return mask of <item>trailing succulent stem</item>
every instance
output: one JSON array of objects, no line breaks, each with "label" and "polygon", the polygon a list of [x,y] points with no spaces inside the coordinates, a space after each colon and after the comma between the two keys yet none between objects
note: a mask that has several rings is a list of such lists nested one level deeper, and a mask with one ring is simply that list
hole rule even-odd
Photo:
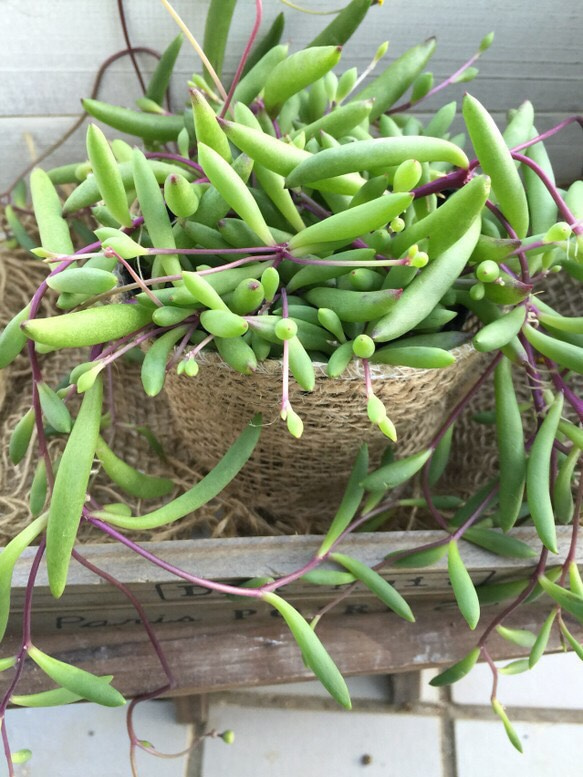
[{"label": "trailing succulent stem", "polygon": [[[235,0],[212,0],[202,47],[167,0],[161,0],[201,59],[204,74],[194,74],[182,94],[186,109],[173,112],[166,95],[183,37],[176,38],[162,55],[150,83],[143,81],[120,7],[127,48],[129,54],[143,88],[137,110],[86,99],[83,114],[138,139],[136,148],[119,139],[110,142],[96,123],[87,128],[87,159],[47,171],[35,167],[27,186],[19,181],[6,194],[5,222],[12,240],[47,264],[47,277],[0,334],[0,369],[25,352],[31,365],[31,407],[14,429],[8,454],[16,466],[34,443],[38,465],[31,491],[31,522],[0,554],[0,626],[7,627],[13,566],[28,546],[39,540],[26,592],[21,645],[15,656],[0,659],[0,670],[14,672],[0,703],[3,741],[10,775],[20,754],[11,754],[4,716],[9,704],[36,705],[87,699],[111,706],[126,703],[109,678],[94,676],[43,653],[31,639],[32,600],[37,570],[45,555],[52,595],[65,591],[71,557],[123,592],[136,609],[165,677],[151,698],[174,685],[172,670],[140,604],[126,587],[75,550],[80,522],[85,522],[165,571],[208,590],[255,599],[282,614],[308,665],[342,707],[351,707],[345,682],[314,630],[320,618],[360,584],[402,619],[415,620],[410,605],[387,579],[387,568],[445,564],[459,610],[470,629],[477,629],[484,603],[508,601],[467,654],[433,681],[436,686],[460,680],[481,657],[493,671],[492,705],[517,749],[521,745],[497,696],[497,675],[530,669],[546,649],[554,631],[583,659],[583,647],[569,629],[568,617],[583,623],[583,587],[576,562],[582,495],[583,406],[576,380],[583,372],[583,318],[561,314],[544,300],[549,278],[559,271],[578,285],[583,281],[583,185],[577,181],[566,190],[557,187],[543,142],[579,116],[539,135],[530,103],[513,112],[503,133],[483,105],[467,93],[461,115],[474,151],[465,153],[462,136],[450,134],[457,104],[444,105],[426,124],[406,112],[424,98],[476,75],[475,62],[493,41],[486,35],[477,53],[439,86],[425,69],[437,45],[432,39],[410,49],[373,76],[388,48],[381,43],[365,71],[336,72],[344,45],[377,1],[351,0],[307,48],[290,54],[281,42],[282,16],[261,39],[262,2],[256,0],[254,24],[230,85],[224,81],[223,64]],[[141,380],[146,396],[159,395],[171,370],[195,382],[209,353],[244,375],[252,375],[266,359],[280,361],[282,373],[280,414],[293,438],[301,437],[305,426],[290,401],[293,382],[308,395],[320,380],[338,380],[354,365],[363,375],[362,412],[390,443],[381,465],[370,471],[366,445],[355,451],[354,466],[333,521],[317,552],[291,574],[238,586],[200,578],[165,561],[126,535],[176,522],[214,499],[245,467],[260,439],[262,416],[242,419],[237,438],[203,479],[175,497],[171,479],[150,476],[122,460],[103,427],[121,423],[111,399],[112,364],[128,356],[141,359]],[[472,383],[426,447],[399,457],[400,424],[392,422],[374,377],[384,368],[446,371],[469,343],[485,356]],[[495,411],[480,421],[495,424],[500,472],[467,498],[439,491],[451,455],[454,427],[479,391],[494,383]],[[342,541],[352,532],[383,527],[398,507],[424,509],[443,537],[429,544],[386,555],[372,568],[342,552]],[[502,556],[539,560],[523,581],[476,585],[463,559],[467,542]],[[344,586],[340,594],[309,620],[282,598],[281,588],[301,578],[316,585]],[[86,354],[61,387],[44,381],[41,353],[85,347]],[[510,628],[504,622],[523,604],[541,595],[550,600],[550,613],[537,634]],[[98,502],[90,487],[95,466],[101,467],[115,490],[155,505],[134,511],[124,503]],[[498,671],[488,648],[493,632],[530,650],[529,658]],[[47,695],[15,695],[26,661],[31,660],[58,686]],[[135,735],[132,701],[128,714],[134,775],[136,748],[161,755]],[[541,544],[535,549],[513,536],[513,527],[533,525]],[[557,523],[572,525],[570,548],[562,560]],[[50,290],[58,310],[41,318],[41,305]],[[405,496],[400,489],[419,476],[420,497]],[[48,436],[64,441],[58,462]],[[529,386],[529,396],[517,396],[519,380]],[[27,229],[30,198],[36,227]],[[208,733],[232,742],[232,732]],[[328,377],[315,377],[322,364]]]}]

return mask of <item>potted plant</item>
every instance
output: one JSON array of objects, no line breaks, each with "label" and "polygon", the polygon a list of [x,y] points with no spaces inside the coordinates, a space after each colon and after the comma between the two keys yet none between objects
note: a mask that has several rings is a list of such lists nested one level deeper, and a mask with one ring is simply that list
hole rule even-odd
[{"label": "potted plant", "polygon": [[[276,515],[305,486],[319,459],[324,463],[305,509],[320,510],[316,495],[339,468],[331,450],[347,447],[351,467],[340,469],[346,490],[335,498],[331,519],[314,555],[297,569],[274,579],[255,579],[242,587],[173,570],[181,577],[216,592],[264,602],[282,615],[300,647],[305,662],[342,706],[351,706],[344,680],[316,634],[317,615],[311,625],[278,591],[300,579],[317,584],[362,584],[402,619],[415,619],[407,600],[385,578],[388,567],[420,568],[445,558],[455,600],[470,629],[478,627],[481,600],[510,601],[483,631],[472,651],[434,680],[439,685],[465,676],[480,657],[491,664],[494,680],[492,704],[516,747],[521,746],[495,693],[497,671],[487,647],[493,631],[530,650],[530,657],[507,671],[531,667],[545,650],[553,627],[583,657],[569,618],[583,619],[583,589],[576,561],[581,484],[573,496],[581,448],[581,404],[573,377],[582,373],[581,318],[562,315],[545,301],[545,289],[557,271],[581,282],[583,188],[578,181],[565,192],[556,186],[543,142],[561,126],[539,136],[528,102],[513,114],[503,135],[480,101],[466,94],[461,114],[476,158],[461,149],[462,137],[450,135],[456,104],[445,105],[424,125],[405,111],[449,82],[472,79],[475,59],[492,43],[487,35],[473,59],[436,88],[425,68],[436,44],[430,40],[410,50],[361,88],[386,51],[381,45],[364,73],[335,73],[343,44],[365,16],[370,0],[353,0],[308,48],[289,55],[275,28],[252,53],[262,11],[258,0],[256,24],[229,90],[219,78],[226,35],[212,35],[221,3],[212,2],[204,53],[168,2],[164,2],[203,59],[206,75],[192,77],[185,112],[170,115],[162,106],[181,39],[174,41],[163,56],[137,112],[86,99],[83,108],[99,121],[143,140],[143,149],[107,139],[96,123],[87,129],[87,160],[48,173],[35,168],[29,181],[39,246],[32,251],[47,264],[47,277],[0,335],[0,366],[6,367],[25,349],[31,365],[32,405],[13,430],[9,449],[14,465],[23,459],[35,435],[39,461],[31,491],[33,519],[0,554],[2,625],[7,623],[13,567],[28,545],[38,542],[27,587],[20,647],[3,665],[13,673],[1,703],[40,704],[88,699],[111,706],[125,702],[108,677],[99,677],[47,655],[32,641],[31,608],[35,577],[45,557],[52,596],[63,595],[72,557],[124,590],[107,572],[92,567],[74,545],[82,522],[160,566],[171,567],[134,541],[131,534],[169,525],[198,509],[232,483],[242,482],[242,493]],[[106,388],[116,365],[127,353],[141,361],[141,384],[151,398],[167,387],[179,433],[192,442],[207,473],[202,480],[170,500],[173,483],[125,463],[110,434],[120,420]],[[466,499],[438,490],[450,453],[453,428],[473,397],[493,380],[499,474]],[[380,528],[394,505],[421,504],[440,533],[430,542],[382,558],[376,569],[343,552],[342,542],[356,530]],[[523,580],[477,591],[458,548],[466,541],[504,557],[539,558]],[[547,597],[549,613],[538,634],[505,627],[506,618],[535,595]],[[88,488],[96,461],[119,492],[159,501],[138,511],[122,500],[98,501]],[[37,696],[15,695],[26,662],[33,661],[58,687]],[[44,380],[42,354],[66,354],[88,348],[69,368],[64,386]],[[92,209],[91,239],[75,251],[69,222]],[[568,553],[558,560],[557,524],[572,524]],[[536,549],[514,536],[513,527],[533,525],[540,541]],[[416,428],[408,448],[398,444],[421,414],[431,420],[425,433]],[[138,601],[128,590],[163,665],[165,659]],[[38,308],[48,293],[55,293],[58,312],[41,317]],[[420,498],[404,497],[398,489],[420,475]],[[437,409],[421,405],[421,392],[445,397]],[[525,375],[529,393],[519,404],[514,383]],[[314,440],[309,448],[297,448],[306,421]],[[347,444],[339,434],[354,423],[358,431]],[[63,204],[55,186],[73,185]],[[63,441],[58,458],[48,442],[52,437]],[[132,748],[153,749],[138,740],[131,727]],[[273,406],[287,427],[273,424]],[[411,86],[412,100],[398,104]]]}]

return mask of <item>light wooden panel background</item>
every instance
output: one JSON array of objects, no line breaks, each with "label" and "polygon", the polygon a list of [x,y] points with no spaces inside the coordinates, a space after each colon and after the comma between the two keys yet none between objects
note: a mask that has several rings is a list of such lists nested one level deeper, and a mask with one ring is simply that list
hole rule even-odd
[{"label": "light wooden panel background", "polygon": [[[536,105],[538,131],[549,128],[568,115],[583,111],[583,72],[580,40],[583,29],[583,3],[579,0],[472,0],[387,0],[382,7],[373,7],[363,28],[345,49],[342,65],[364,67],[381,41],[390,39],[389,61],[408,47],[434,34],[440,42],[431,66],[438,80],[446,76],[472,54],[483,35],[493,29],[496,33],[495,44],[480,62],[480,77],[469,85],[459,85],[441,94],[435,104],[461,98],[466,88],[484,102],[503,125],[505,111],[528,98]],[[26,0],[0,0],[0,190],[9,183],[31,156],[26,134],[39,152],[48,146],[71,124],[80,109],[80,98],[89,94],[98,64],[124,45],[114,0]],[[125,0],[132,43],[162,50],[178,31],[158,0]],[[573,125],[548,143],[560,182],[580,177],[583,163],[582,132]],[[308,16],[285,7],[277,0],[265,0],[264,28],[282,8],[288,20],[284,37],[294,49],[311,39],[330,17]],[[140,92],[128,58],[113,65],[104,81],[101,99],[131,106]],[[232,74],[253,19],[254,0],[239,0],[225,71]],[[200,39],[208,0],[176,0],[175,5]],[[193,51],[185,44],[179,60],[174,89],[177,106],[184,97],[185,77],[200,67]],[[84,157],[84,134],[82,130],[45,163],[47,167]],[[306,7],[320,10],[344,5],[348,0],[299,0]],[[155,60],[146,56],[139,59],[146,73],[151,72]]]}]

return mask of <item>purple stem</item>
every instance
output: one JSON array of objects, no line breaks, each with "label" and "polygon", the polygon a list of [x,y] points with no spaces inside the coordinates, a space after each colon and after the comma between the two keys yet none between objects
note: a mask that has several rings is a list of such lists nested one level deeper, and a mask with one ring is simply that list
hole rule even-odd
[{"label": "purple stem", "polygon": [[473,171],[479,164],[477,160],[472,160],[467,170],[465,169],[460,169],[436,179],[417,188],[412,190],[415,199],[423,197],[449,189],[458,189],[464,186],[471,179]]},{"label": "purple stem", "polygon": [[153,248],[148,250],[150,255],[171,255],[175,254],[192,255],[236,254],[258,254],[280,250],[285,248],[285,244],[276,244],[269,246],[258,246],[242,248],[222,248],[218,249],[196,248],[186,249],[188,248]]},{"label": "purple stem", "polygon": [[123,535],[111,526],[84,511],[84,516],[92,525],[127,547],[153,564],[193,584],[226,594],[235,594],[260,599],[262,589],[244,589],[234,586],[204,579],[186,572],[170,563],[163,560]]},{"label": "purple stem", "polygon": [[572,123],[577,123],[583,128],[583,116],[576,115],[567,118],[548,130],[527,141],[512,148],[510,152],[517,152],[533,145],[538,142],[543,141],[557,133]]},{"label": "purple stem", "polygon": [[235,90],[240,80],[242,72],[249,55],[252,46],[260,27],[262,18],[262,4],[261,0],[255,0],[256,11],[254,24],[240,60],[227,96],[227,98],[220,113],[220,118],[224,118],[229,107]]},{"label": "purple stem", "polygon": [[5,718],[6,710],[12,695],[21,677],[24,670],[26,654],[31,644],[31,613],[33,592],[36,578],[45,548],[45,540],[43,539],[40,544],[32,564],[27,582],[23,612],[22,630],[23,634],[21,646],[18,652],[15,673],[0,703],[0,725],[2,729],[3,744],[8,766],[10,777],[14,777],[10,747],[6,733]]},{"label": "purple stem", "polygon": [[159,300],[147,285],[143,281],[133,268],[130,263],[123,258],[111,248],[107,248],[104,252],[105,256],[113,257],[122,264],[129,274],[134,280],[138,287],[149,297],[156,307],[163,307],[163,303]]},{"label": "purple stem", "polygon": [[406,111],[423,100],[430,98],[442,90],[455,83],[455,79],[480,58],[482,52],[478,51],[451,75],[439,84],[431,89],[418,100],[413,101],[411,100],[398,106],[394,107],[387,111],[387,115],[391,115],[400,112]]},{"label": "purple stem", "polygon": [[149,159],[168,159],[192,168],[201,174],[204,174],[203,168],[197,163],[187,158],[177,154],[166,152],[146,152],[145,156]]},{"label": "purple stem", "polygon": [[[496,216],[503,226],[510,238],[515,239],[519,239],[515,231],[499,209],[491,200],[487,200],[486,205],[491,212]],[[523,283],[530,284],[531,282],[529,267],[527,258],[523,250],[516,249],[515,254],[518,257],[521,268],[521,275]]]},{"label": "purple stem", "polygon": [[80,564],[118,589],[131,603],[135,609],[146,632],[162,668],[168,680],[168,684],[165,689],[170,688],[175,686],[175,679],[162,647],[156,635],[145,611],[140,602],[130,589],[110,574],[93,564],[76,550],[73,550],[72,555]]},{"label": "purple stem", "polygon": [[541,553],[539,560],[536,567],[531,576],[529,584],[511,604],[487,626],[478,643],[478,647],[483,648],[489,636],[497,625],[501,624],[530,594],[535,587],[539,576],[544,572],[548,555],[548,551],[545,547]]},{"label": "purple stem", "polygon": [[6,759],[9,771],[9,777],[15,777],[15,774],[12,761],[12,756],[10,746],[6,729],[6,725],[5,720],[2,720],[2,734],[3,746]]},{"label": "purple stem", "polygon": [[[429,446],[434,451],[437,446],[449,428],[457,419],[461,414],[470,400],[474,396],[490,375],[502,357],[500,352],[491,362],[483,373],[469,390],[453,409],[444,423],[431,442]],[[447,522],[444,517],[435,505],[432,498],[429,480],[429,471],[433,454],[432,454],[424,466],[422,472],[422,490],[429,510],[433,518],[442,529],[447,530]]]},{"label": "purple stem", "polygon": [[569,224],[576,234],[583,234],[583,225],[579,224],[575,216],[559,193],[554,183],[539,165],[527,156],[511,151],[513,159],[531,168],[538,176],[549,192],[564,218]]},{"label": "purple stem", "polygon": [[579,419],[583,424],[583,402],[571,388],[570,388],[561,375],[556,364],[549,359],[545,357],[545,362],[549,368],[552,381],[558,391],[562,393],[573,408],[579,417]]},{"label": "purple stem", "polygon": [[546,403],[545,403],[542,390],[543,380],[536,366],[536,360],[532,346],[521,332],[519,338],[521,343],[525,349],[527,356],[528,362],[525,366],[530,377],[537,385],[531,385],[531,390],[539,424],[542,420],[541,417],[544,412]]}]

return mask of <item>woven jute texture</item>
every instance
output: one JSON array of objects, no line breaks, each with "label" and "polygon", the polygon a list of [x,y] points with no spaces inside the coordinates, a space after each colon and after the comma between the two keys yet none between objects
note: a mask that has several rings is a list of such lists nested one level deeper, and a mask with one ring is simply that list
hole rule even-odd
[{"label": "woven jute texture", "polygon": [[[47,274],[47,269],[39,260],[32,257],[19,249],[13,250],[0,245],[0,331],[30,300],[31,292],[40,284]],[[15,376],[27,369],[26,360],[20,356],[7,370],[0,371],[0,411],[5,401],[10,376]]]},{"label": "woven jute texture", "polygon": [[[163,397],[152,399],[145,397],[141,384],[138,365],[123,363],[112,367],[111,379],[106,380],[106,406],[115,421],[115,435],[108,429],[103,434],[117,454],[130,464],[150,474],[171,478],[175,484],[175,495],[194,485],[207,471],[196,464],[184,445],[177,441],[167,403]],[[16,467],[9,460],[9,442],[16,423],[31,406],[32,396],[29,360],[24,352],[10,367],[0,371],[0,544],[5,544],[30,522],[29,494],[37,462],[37,446],[34,438],[25,457]],[[195,536],[230,536],[293,533],[294,528],[280,521],[268,522],[236,498],[221,495],[197,512],[170,526],[144,533],[131,533],[132,538],[164,540],[176,538],[186,539]],[[29,302],[37,287],[47,275],[47,267],[23,251],[0,246],[0,329]],[[66,350],[40,357],[43,379],[53,388],[64,382],[75,365],[88,359],[87,351]],[[90,488],[91,495],[101,504],[122,501],[127,503],[137,515],[155,508],[163,502],[137,502],[116,488],[96,465]],[[106,541],[102,533],[84,523],[79,535],[81,541]],[[156,454],[141,429],[145,427],[158,439],[165,454],[163,458]],[[40,307],[40,316],[54,314],[54,296],[47,294]],[[52,459],[63,449],[63,440],[53,436],[48,441]],[[70,409],[76,410],[80,398],[74,396],[69,401]],[[233,430],[232,439],[245,422],[239,422]],[[216,463],[225,450],[221,450],[210,466]]]},{"label": "woven jute texture", "polygon": [[[482,423],[473,418],[480,413],[492,413],[495,407],[493,380],[489,380],[471,401],[455,427],[452,443],[452,454],[441,485],[442,490],[462,496],[468,496],[498,473],[498,455],[495,424]],[[582,316],[583,308],[580,285],[566,273],[548,275],[540,298],[564,316]],[[514,385],[519,402],[528,402],[532,395],[530,382],[526,371],[517,368],[513,372]],[[569,380],[570,384],[579,397],[583,395],[583,377],[576,375]],[[525,430],[533,431],[537,427],[533,411],[523,415]],[[540,388],[553,388],[544,364],[537,367],[544,382]],[[564,414],[568,417],[572,414],[569,405],[565,403]],[[578,419],[573,415],[572,420],[577,423]]]},{"label": "woven jute texture", "polygon": [[[327,522],[335,512],[360,445],[365,442],[369,445],[371,464],[376,467],[389,441],[367,419],[365,385],[361,367],[357,362],[338,379],[327,378],[323,366],[316,366],[316,386],[313,392],[304,392],[291,381],[290,401],[304,423],[304,432],[300,441],[290,436],[279,416],[282,380],[281,362],[270,359],[261,364],[253,376],[242,376],[212,354],[202,361],[199,374],[193,379],[173,374],[168,376],[166,387],[177,432],[200,464],[207,467],[244,420],[249,420],[258,412],[263,413],[263,426],[259,443],[250,462],[227,491],[265,516],[302,521],[314,515]],[[431,370],[372,366],[373,390],[384,403],[399,435],[396,451],[402,457],[422,449],[430,440],[474,374],[474,368],[484,358],[468,344],[455,351],[456,363],[447,369]]]},{"label": "woven jute texture", "polygon": [[[117,454],[131,465],[150,474],[171,478],[175,485],[173,497],[191,487],[202,478],[206,471],[193,462],[188,452],[175,436],[168,408],[163,397],[152,399],[145,397],[140,383],[139,366],[123,363],[113,373],[113,404],[106,389],[106,400],[117,421],[115,436],[105,430],[104,435]],[[8,443],[14,426],[31,405],[31,389],[28,375],[9,378],[9,390],[3,410],[0,414],[0,544],[4,544],[31,521],[28,498],[37,459],[36,444],[32,443],[25,459],[15,467],[8,458]],[[189,539],[195,537],[257,535],[293,533],[293,528],[281,522],[268,523],[242,502],[223,493],[201,509],[168,526],[147,532],[127,532],[132,539],[151,540]],[[92,497],[100,504],[122,501],[129,505],[136,515],[150,511],[169,499],[141,501],[127,496],[105,476],[96,463],[89,490]],[[65,379],[74,365],[86,359],[86,353],[71,351],[48,356],[42,360],[43,378],[52,386]],[[106,537],[88,524],[81,524],[79,536],[81,542],[107,541]],[[145,427],[156,437],[164,453],[163,459],[153,450],[146,436],[139,431]],[[63,449],[63,439],[50,438],[49,447],[53,459]],[[228,445],[227,440],[212,464],[216,463]],[[79,402],[74,396],[69,405],[73,411]],[[240,421],[232,433],[233,438],[243,425]]]}]

